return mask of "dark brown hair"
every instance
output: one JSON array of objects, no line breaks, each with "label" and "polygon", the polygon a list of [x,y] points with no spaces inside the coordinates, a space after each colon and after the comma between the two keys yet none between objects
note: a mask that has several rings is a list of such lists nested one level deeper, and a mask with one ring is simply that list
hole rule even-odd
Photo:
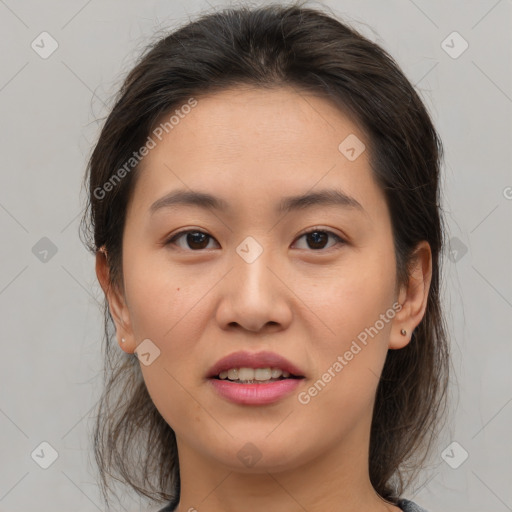
[{"label": "dark brown hair", "polygon": [[[105,185],[145,142],[160,119],[193,98],[239,85],[266,87],[288,86],[320,95],[348,113],[368,136],[368,148],[373,175],[384,193],[391,216],[397,265],[397,284],[406,282],[413,250],[420,241],[426,240],[431,246],[433,268],[426,312],[405,349],[389,351],[378,387],[371,431],[369,465],[371,483],[379,495],[395,503],[424,462],[440,428],[445,411],[448,374],[447,338],[440,301],[440,260],[444,234],[440,205],[439,176],[443,147],[424,105],[396,63],[383,49],[328,13],[300,4],[284,6],[270,5],[258,8],[240,7],[205,14],[149,46],[124,81],[89,161],[85,182],[88,187],[88,201],[81,224],[89,250],[94,253],[104,246],[107,250],[111,285],[123,291],[122,266],[122,238],[127,206],[137,175],[137,165],[106,191]],[[151,499],[176,500],[179,493],[179,473],[175,434],[156,409],[146,389],[136,355],[123,353],[115,344],[112,318],[105,300],[105,388],[99,404],[94,436],[95,450],[105,500],[108,504],[109,476],[131,486],[138,493]]]}]

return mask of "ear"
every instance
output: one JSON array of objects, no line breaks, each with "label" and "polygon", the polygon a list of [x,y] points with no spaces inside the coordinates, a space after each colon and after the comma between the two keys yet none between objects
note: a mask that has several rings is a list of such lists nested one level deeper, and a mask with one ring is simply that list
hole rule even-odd
[{"label": "ear", "polygon": [[[410,342],[412,333],[421,321],[424,315],[426,309],[432,273],[432,259],[430,245],[425,241],[421,241],[414,251],[410,265],[410,272],[408,282],[401,287],[399,292],[398,301],[402,306],[395,316],[393,321],[389,344],[389,349],[400,349],[406,346]],[[402,329],[406,331],[405,335],[401,334]]]},{"label": "ear", "polygon": [[106,250],[100,249],[96,254],[96,274],[99,282],[108,302],[110,312],[114,321],[116,329],[116,336],[119,345],[126,353],[133,353],[136,347],[131,325],[129,312],[124,295],[110,282],[108,258]]}]

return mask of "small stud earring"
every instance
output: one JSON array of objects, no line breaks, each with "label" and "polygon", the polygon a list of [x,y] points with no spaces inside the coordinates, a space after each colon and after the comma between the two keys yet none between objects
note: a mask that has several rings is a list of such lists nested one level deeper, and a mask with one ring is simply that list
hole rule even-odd
[{"label": "small stud earring", "polygon": [[402,333],[400,334],[404,336],[408,333],[407,332],[405,329],[401,329],[400,333]]},{"label": "small stud earring", "polygon": [[126,340],[124,339],[126,338],[123,338],[121,340],[123,344]]}]

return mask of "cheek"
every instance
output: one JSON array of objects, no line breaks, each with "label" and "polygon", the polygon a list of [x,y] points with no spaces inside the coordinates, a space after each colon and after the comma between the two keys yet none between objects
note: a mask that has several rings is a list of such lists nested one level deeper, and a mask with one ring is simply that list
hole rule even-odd
[{"label": "cheek", "polygon": [[[307,292],[308,304],[322,322],[318,323],[324,335],[315,337],[317,342],[309,347],[311,360],[315,362],[315,377],[321,381],[317,384],[318,394],[324,397],[317,402],[326,406],[326,410],[338,411],[351,404],[352,409],[358,409],[354,402],[367,404],[372,401],[388,348],[389,335],[395,312],[393,308],[395,275],[394,264],[394,254],[391,247],[388,252],[379,254],[366,251],[357,258],[349,258],[329,278],[310,285]],[[317,392],[311,389],[313,395]]]},{"label": "cheek", "polygon": [[127,295],[130,299],[130,316],[133,332],[137,343],[149,338],[158,348],[158,356],[152,364],[140,366],[147,389],[155,406],[170,425],[178,428],[185,417],[189,423],[200,419],[204,413],[190,397],[192,371],[197,370],[198,359],[194,341],[200,339],[204,326],[206,312],[203,308],[206,303],[199,300],[204,293],[198,293],[202,289],[198,282],[195,288],[179,277],[179,273],[170,274],[168,270],[153,266],[151,270],[144,269],[138,274],[134,269],[126,286]]},{"label": "cheek", "polygon": [[[154,339],[156,343],[164,345],[174,337],[174,332],[181,330],[185,324],[190,329],[196,327],[197,322],[191,322],[189,317],[198,301],[198,280],[194,283],[183,273],[178,268],[174,268],[162,258],[154,258],[150,253],[146,254],[132,250],[131,255],[126,257],[124,263],[125,286],[132,328],[138,342],[146,338]],[[201,278],[201,289],[208,285]]]},{"label": "cheek", "polygon": [[[357,337],[359,333],[373,325],[392,305],[394,301],[395,277],[395,263],[393,250],[391,246],[388,250],[379,252],[368,249],[364,251],[349,253],[339,264],[328,271],[320,269],[305,277],[300,275],[295,278],[297,294],[305,299],[306,303],[325,327],[326,341],[333,340],[335,345],[337,340],[344,343]],[[379,323],[379,330],[388,331],[382,328]],[[327,347],[332,344],[324,343]]]},{"label": "cheek", "polygon": [[159,354],[154,363],[148,366],[140,365],[150,393],[157,403],[159,394],[176,397],[184,392],[180,385],[191,379],[190,368],[197,368],[197,354],[194,350],[196,340],[200,340],[211,312],[207,311],[208,303],[205,296],[206,291],[213,287],[219,276],[211,274],[200,278],[180,272],[178,268],[173,268],[165,261],[151,261],[151,256],[137,255],[135,251],[125,260],[125,287],[128,303],[131,326],[137,345],[148,338],[156,345]]}]

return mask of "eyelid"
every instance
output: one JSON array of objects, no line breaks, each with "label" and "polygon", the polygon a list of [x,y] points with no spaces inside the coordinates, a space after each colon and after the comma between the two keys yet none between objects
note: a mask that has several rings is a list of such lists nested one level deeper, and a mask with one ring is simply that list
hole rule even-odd
[{"label": "eyelid", "polygon": [[[164,247],[170,245],[175,245],[174,242],[179,237],[186,234],[191,233],[200,233],[206,235],[211,239],[216,241],[218,245],[218,243],[213,236],[199,228],[189,228],[179,231],[165,238],[162,244]],[[187,252],[204,252],[205,249],[195,251],[187,249],[182,249],[178,247],[178,248]]]},{"label": "eyelid", "polygon": [[323,249],[313,250],[315,249],[302,249],[311,253],[326,254],[341,245],[346,245],[348,242],[346,238],[338,234],[332,230],[321,226],[315,226],[308,228],[294,239],[298,240],[305,235],[315,232],[321,232],[330,235],[336,239],[336,243],[330,247]]},{"label": "eyelid", "polygon": [[346,243],[348,243],[348,239],[345,235],[337,233],[330,228],[328,228],[318,225],[320,226],[313,226],[309,228],[308,228],[297,236],[297,238],[299,238],[307,234],[317,231],[322,232],[333,235],[333,236]]}]

